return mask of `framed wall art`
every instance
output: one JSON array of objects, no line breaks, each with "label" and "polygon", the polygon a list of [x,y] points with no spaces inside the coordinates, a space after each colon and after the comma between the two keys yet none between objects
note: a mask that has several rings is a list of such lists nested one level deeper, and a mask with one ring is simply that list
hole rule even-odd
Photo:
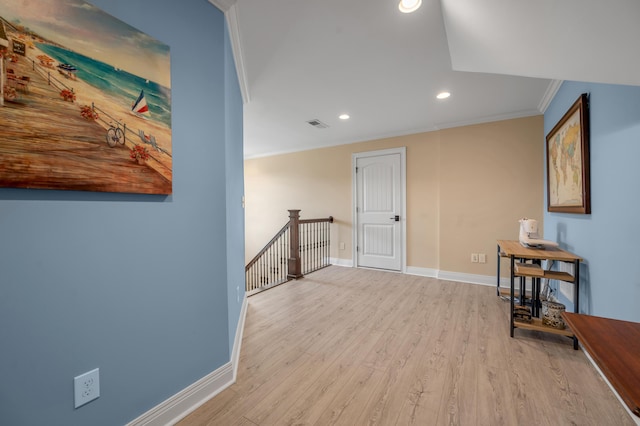
[{"label": "framed wall art", "polygon": [[549,133],[546,137],[547,175],[547,211],[552,212],[587,214],[591,214],[590,197],[589,138],[589,121],[588,94],[582,94]]},{"label": "framed wall art", "polygon": [[7,187],[159,194],[172,194],[172,153],[170,47],[82,0],[0,0],[0,178],[0,187]]}]

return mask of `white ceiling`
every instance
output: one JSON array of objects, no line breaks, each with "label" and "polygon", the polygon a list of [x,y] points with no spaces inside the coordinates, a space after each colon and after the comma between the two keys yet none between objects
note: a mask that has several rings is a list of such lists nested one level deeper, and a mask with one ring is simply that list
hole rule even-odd
[{"label": "white ceiling", "polygon": [[[640,36],[640,3],[636,0],[534,0],[424,0],[421,8],[413,14],[400,14],[395,0],[209,0],[227,15],[244,102],[244,152],[248,158],[356,142],[542,113],[558,87],[559,79],[640,85],[640,57],[636,46]],[[305,122],[316,118],[330,127],[318,130]],[[449,99],[441,102],[434,97],[443,89],[453,93]],[[343,121],[337,118],[342,113],[350,114],[351,120]]]},{"label": "white ceiling", "polygon": [[442,0],[444,20],[446,24],[448,41],[454,69],[461,71],[483,72],[602,83],[640,85],[640,51],[637,46],[640,39],[640,0],[537,0],[533,1],[511,0]]}]

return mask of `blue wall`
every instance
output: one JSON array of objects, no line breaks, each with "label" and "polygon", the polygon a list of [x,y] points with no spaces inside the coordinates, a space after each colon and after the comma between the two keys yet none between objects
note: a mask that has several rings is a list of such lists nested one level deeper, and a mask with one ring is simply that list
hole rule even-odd
[{"label": "blue wall", "polygon": [[[591,205],[592,215],[583,215],[556,213],[545,213],[544,221],[545,237],[560,242],[562,247],[584,258],[585,262],[581,269],[581,285],[580,312],[598,316],[640,322],[640,259],[640,227],[638,216],[640,209],[640,169],[638,165],[640,156],[640,87],[564,82],[544,115],[545,136],[582,93],[590,93],[590,136]],[[573,305],[567,302],[567,309],[573,310]]]},{"label": "blue wall", "polygon": [[[241,100],[225,34],[224,14],[205,0],[92,0],[94,5],[171,46],[174,181],[172,196],[26,190],[0,188],[0,425],[123,425],[229,361],[240,305],[234,288],[243,286],[243,217],[240,204],[242,193],[242,117]],[[79,409],[73,409],[73,377],[95,368],[100,368],[101,397]]]}]

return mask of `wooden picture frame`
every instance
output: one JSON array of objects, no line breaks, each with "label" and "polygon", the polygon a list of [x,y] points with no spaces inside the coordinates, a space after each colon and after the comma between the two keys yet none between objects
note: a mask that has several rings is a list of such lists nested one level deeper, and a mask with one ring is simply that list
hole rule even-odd
[{"label": "wooden picture frame", "polygon": [[589,121],[588,94],[580,94],[580,96],[549,133],[546,138],[547,176],[547,211],[554,212],[585,214],[591,214],[590,183],[589,132]]}]

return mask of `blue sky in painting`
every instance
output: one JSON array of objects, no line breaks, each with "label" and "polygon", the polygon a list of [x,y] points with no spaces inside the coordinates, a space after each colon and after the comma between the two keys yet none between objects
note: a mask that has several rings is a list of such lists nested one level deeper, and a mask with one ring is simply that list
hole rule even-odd
[{"label": "blue sky in painting", "polygon": [[24,25],[42,36],[84,55],[112,65],[170,88],[170,69],[169,46],[137,30],[124,22],[81,0],[0,0],[0,16],[9,21],[19,20]]}]

